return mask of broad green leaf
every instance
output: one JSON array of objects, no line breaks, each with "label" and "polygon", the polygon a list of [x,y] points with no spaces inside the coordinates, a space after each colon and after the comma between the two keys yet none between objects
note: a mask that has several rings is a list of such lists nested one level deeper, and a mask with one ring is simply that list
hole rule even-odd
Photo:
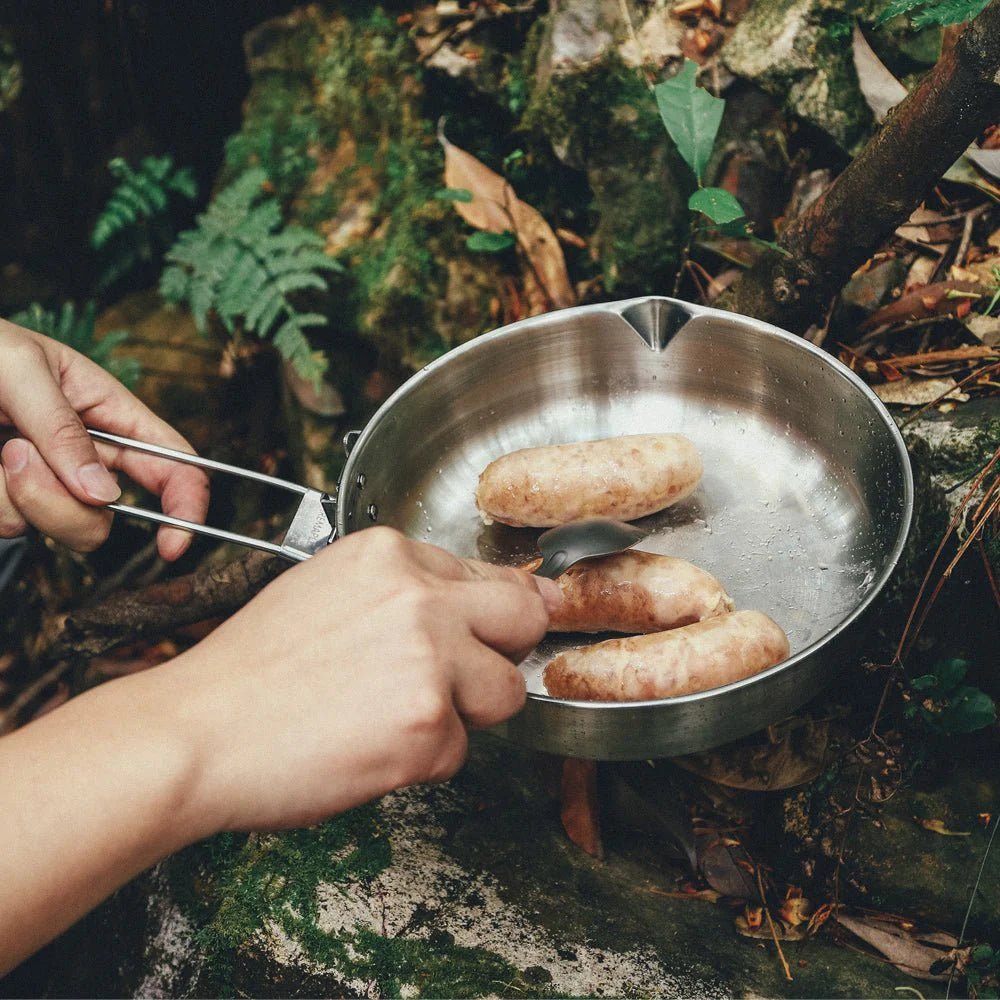
[{"label": "broad green leaf", "polygon": [[938,687],[938,677],[932,673],[914,678],[910,683],[911,688],[916,691],[921,691],[930,690]]},{"label": "broad green leaf", "polygon": [[474,251],[492,253],[498,253],[510,248],[515,244],[515,238],[510,232],[498,233],[479,231],[470,235],[466,242],[468,249]]},{"label": "broad green leaf", "polygon": [[942,710],[935,720],[936,728],[946,733],[969,733],[986,727],[996,722],[996,707],[992,699],[979,689],[972,687],[961,687],[953,694],[947,707]]},{"label": "broad green leaf", "polygon": [[951,658],[946,660],[939,661],[934,668],[934,674],[942,691],[949,691],[956,687],[965,676],[968,669],[968,661],[958,658]]},{"label": "broad green leaf", "polygon": [[746,214],[739,202],[731,193],[721,188],[701,188],[693,193],[689,199],[688,206],[690,210],[700,212],[716,223],[723,225],[744,218]]},{"label": "broad green leaf", "polygon": [[439,200],[463,202],[468,203],[473,200],[473,193],[467,189],[461,188],[445,188],[435,192],[434,197]]},{"label": "broad green leaf", "polygon": [[715,97],[696,84],[697,64],[687,59],[684,67],[676,76],[655,86],[654,92],[661,117],[672,140],[700,183],[712,151],[725,107],[725,101]]}]

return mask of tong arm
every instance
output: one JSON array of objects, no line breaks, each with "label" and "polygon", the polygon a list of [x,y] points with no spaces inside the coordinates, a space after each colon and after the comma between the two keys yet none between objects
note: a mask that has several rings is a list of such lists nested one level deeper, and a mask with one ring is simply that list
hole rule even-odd
[{"label": "tong arm", "polygon": [[336,499],[329,494],[272,476],[158,445],[142,442],[105,432],[88,430],[92,438],[136,451],[257,482],[298,494],[302,498],[280,544],[174,517],[163,513],[116,502],[105,505],[108,509],[130,516],[263,551],[294,561],[303,561],[334,540]]}]

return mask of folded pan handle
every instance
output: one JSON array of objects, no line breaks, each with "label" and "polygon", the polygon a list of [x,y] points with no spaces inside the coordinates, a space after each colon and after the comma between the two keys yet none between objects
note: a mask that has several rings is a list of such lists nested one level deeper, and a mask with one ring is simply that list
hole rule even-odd
[{"label": "folded pan handle", "polygon": [[163,513],[116,502],[105,505],[108,509],[126,515],[274,554],[294,562],[303,561],[322,549],[335,539],[336,498],[330,494],[275,477],[162,446],[139,441],[100,431],[90,430],[90,435],[98,440],[158,457],[257,482],[300,495],[301,499],[281,543],[275,543],[171,516]]}]

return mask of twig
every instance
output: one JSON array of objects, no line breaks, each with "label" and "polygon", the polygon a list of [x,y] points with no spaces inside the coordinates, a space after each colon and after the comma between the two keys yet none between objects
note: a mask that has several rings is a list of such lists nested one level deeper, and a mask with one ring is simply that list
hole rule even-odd
[{"label": "twig", "polygon": [[901,429],[905,427],[931,407],[942,401],[947,396],[964,386],[969,382],[980,377],[990,371],[1000,368],[1000,362],[995,362],[974,371],[960,381],[954,386],[949,388],[929,402],[921,407],[899,425]]},{"label": "twig", "polygon": [[989,204],[985,203],[970,210],[965,214],[963,232],[954,260],[954,265],[961,267],[967,254],[971,241],[975,219],[989,209]]},{"label": "twig", "polygon": [[91,605],[98,603],[110,594],[122,588],[134,573],[154,557],[157,551],[157,543],[155,537],[127,560],[114,574],[104,580],[96,587],[86,604]]},{"label": "twig", "polygon": [[1000,586],[993,571],[992,564],[986,549],[984,535],[979,535],[978,544],[986,575],[997,607],[1000,609]]},{"label": "twig", "polygon": [[983,345],[970,345],[952,349],[926,352],[909,355],[890,356],[882,360],[896,367],[908,367],[952,361],[974,360],[978,358],[995,357],[1000,357],[1000,348]]},{"label": "twig", "polygon": [[[969,901],[955,949],[961,947],[982,878],[986,863],[1000,824],[1000,812],[993,820],[992,828],[981,862]],[[950,973],[946,990],[946,1000],[949,998],[955,970],[955,965],[953,965]]]},{"label": "twig", "polygon": [[780,960],[787,980],[793,982],[793,977],[789,966],[782,949],[775,925],[770,913],[763,884],[760,867],[756,864],[755,871],[758,888],[764,911],[777,951]]},{"label": "twig", "polygon": [[0,737],[17,728],[17,717],[23,709],[48,686],[56,681],[69,670],[72,664],[70,660],[64,660],[51,668],[22,690],[16,696],[0,716]]}]

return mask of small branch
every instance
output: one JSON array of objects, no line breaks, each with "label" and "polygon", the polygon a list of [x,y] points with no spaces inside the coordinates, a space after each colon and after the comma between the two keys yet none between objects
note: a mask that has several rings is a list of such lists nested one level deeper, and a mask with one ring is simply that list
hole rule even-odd
[{"label": "small branch", "polygon": [[828,189],[783,230],[778,241],[785,252],[768,251],[716,304],[800,332],[816,318],[853,273],[910,215],[934,185],[986,127],[1000,119],[1000,0],[993,0],[964,30],[953,49],[945,53],[918,86],[891,112],[869,142]]},{"label": "small branch", "polygon": [[172,630],[212,618],[228,616],[241,607],[290,564],[266,553],[254,551],[222,567],[202,568],[189,575],[153,585],[133,593],[119,593],[95,605],[58,616],[46,623],[35,651],[35,657],[48,661],[93,657],[123,643],[149,636],[160,636]]}]

